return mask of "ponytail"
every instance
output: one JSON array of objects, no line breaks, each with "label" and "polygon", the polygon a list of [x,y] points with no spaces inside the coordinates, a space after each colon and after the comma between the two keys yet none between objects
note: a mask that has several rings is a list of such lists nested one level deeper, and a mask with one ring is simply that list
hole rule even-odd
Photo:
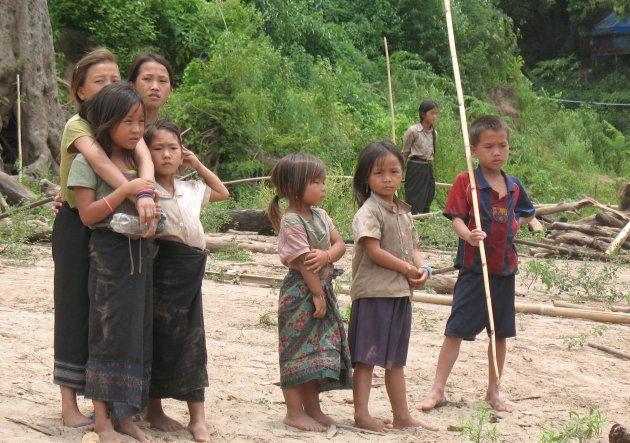
[{"label": "ponytail", "polygon": [[272,199],[269,204],[267,212],[267,216],[271,222],[274,229],[279,232],[280,228],[280,223],[282,215],[282,212],[279,204],[280,196],[276,194]]}]

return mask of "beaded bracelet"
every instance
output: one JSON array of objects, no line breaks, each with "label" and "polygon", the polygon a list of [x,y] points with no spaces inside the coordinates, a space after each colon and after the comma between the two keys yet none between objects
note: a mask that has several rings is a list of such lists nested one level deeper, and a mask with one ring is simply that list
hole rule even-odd
[{"label": "beaded bracelet", "polygon": [[102,198],[102,199],[106,205],[113,214],[114,210],[110,203],[108,201],[104,195]]},{"label": "beaded bracelet", "polygon": [[426,270],[427,270],[428,274],[428,278],[431,278],[433,274],[433,271],[431,267],[427,265],[423,265],[419,267]]}]

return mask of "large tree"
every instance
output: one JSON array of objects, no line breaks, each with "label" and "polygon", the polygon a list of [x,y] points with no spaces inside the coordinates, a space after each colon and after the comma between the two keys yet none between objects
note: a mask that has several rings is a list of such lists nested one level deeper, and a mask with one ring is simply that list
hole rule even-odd
[{"label": "large tree", "polygon": [[8,159],[14,158],[17,151],[17,102],[16,77],[19,72],[21,77],[22,113],[22,140],[24,173],[35,176],[40,171],[49,169],[57,170],[56,159],[60,144],[65,117],[58,100],[55,68],[55,57],[51,27],[46,0],[0,0],[0,120],[2,132],[2,149],[12,151],[4,153],[3,158]]}]

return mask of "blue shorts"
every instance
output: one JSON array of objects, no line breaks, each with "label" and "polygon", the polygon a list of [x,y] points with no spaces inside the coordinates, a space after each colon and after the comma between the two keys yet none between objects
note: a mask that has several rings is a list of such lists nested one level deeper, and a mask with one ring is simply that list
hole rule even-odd
[{"label": "blue shorts", "polygon": [[[455,286],[451,313],[446,326],[445,335],[459,337],[463,339],[472,341],[485,328],[490,333],[486,300],[483,278],[483,274],[462,268],[460,272]],[[490,275],[490,291],[491,295],[496,338],[502,339],[516,336],[515,321],[515,274],[507,276]]]}]

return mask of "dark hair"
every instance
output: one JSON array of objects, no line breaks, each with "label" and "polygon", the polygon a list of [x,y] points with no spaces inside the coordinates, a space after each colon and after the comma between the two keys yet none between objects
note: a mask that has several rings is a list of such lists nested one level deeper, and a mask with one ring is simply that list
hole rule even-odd
[{"label": "dark hair", "polygon": [[[138,93],[132,86],[122,83],[115,83],[105,87],[91,98],[82,104],[79,113],[80,117],[89,122],[94,133],[94,137],[109,157],[111,157],[113,147],[113,143],[110,134],[110,130],[116,125],[122,121],[134,105],[141,104],[144,113],[144,104],[142,99]],[[133,155],[133,151],[124,150],[125,160],[131,167],[136,167]]]},{"label": "dark hair", "polygon": [[421,123],[423,120],[423,115],[427,112],[433,109],[438,108],[438,106],[434,101],[430,100],[425,100],[423,101],[422,101],[419,107],[419,116]]},{"label": "dark hair", "polygon": [[394,155],[401,165],[402,170],[404,170],[404,162],[401,152],[395,144],[388,140],[382,140],[373,142],[367,145],[360,154],[355,171],[353,182],[354,198],[360,208],[371,195],[371,190],[368,185],[368,181],[375,163],[380,159],[390,154]]},{"label": "dark hair", "polygon": [[164,66],[168,72],[171,91],[174,87],[174,83],[173,70],[169,62],[162,56],[154,52],[149,53],[141,53],[136,56],[133,60],[130,66],[129,71],[128,78],[128,82],[135,83],[140,72],[141,67],[144,63],[151,62],[155,62]]},{"label": "dark hair", "polygon": [[289,200],[296,199],[301,199],[307,186],[319,177],[324,177],[326,173],[326,169],[324,163],[319,159],[311,155],[303,153],[298,153],[285,156],[276,163],[271,171],[271,181],[276,190],[276,194],[272,199],[268,207],[268,216],[275,230],[279,230],[282,212],[279,205],[280,198],[285,198]]},{"label": "dark hair", "polygon": [[488,130],[499,131],[505,131],[509,142],[510,138],[510,129],[506,122],[498,116],[485,115],[479,117],[473,121],[470,128],[469,135],[470,145],[477,146],[480,137],[483,132]]},{"label": "dark hair", "polygon": [[144,135],[144,139],[148,147],[151,143],[158,130],[164,130],[173,133],[176,137],[180,146],[183,145],[180,133],[179,127],[169,120],[165,118],[159,118],[153,123],[149,125],[145,128]]},{"label": "dark hair", "polygon": [[80,104],[84,101],[78,96],[78,89],[84,86],[88,71],[93,65],[110,62],[116,64],[117,64],[116,58],[112,52],[105,48],[99,48],[88,53],[77,62],[73,69],[70,84],[70,100]]}]

